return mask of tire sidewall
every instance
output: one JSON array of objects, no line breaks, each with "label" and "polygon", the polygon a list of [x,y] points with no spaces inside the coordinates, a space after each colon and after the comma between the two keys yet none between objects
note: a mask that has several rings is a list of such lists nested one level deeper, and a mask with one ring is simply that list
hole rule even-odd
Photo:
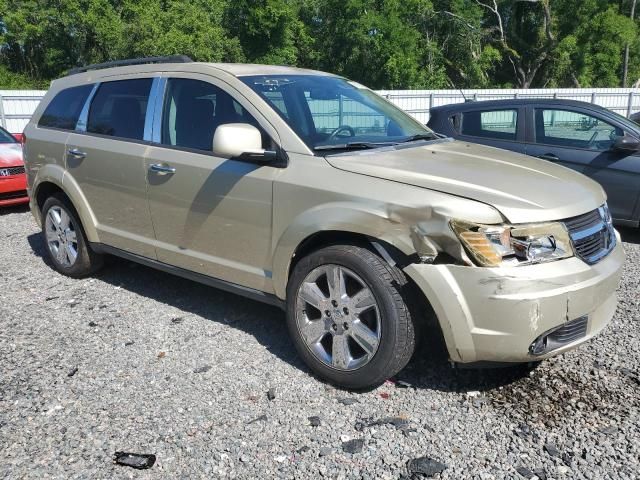
[{"label": "tire sidewall", "polygon": [[[327,379],[332,383],[350,388],[367,388],[383,382],[386,378],[385,373],[393,362],[397,347],[399,318],[392,292],[393,286],[381,279],[372,266],[371,261],[384,261],[367,250],[359,249],[369,255],[369,259],[331,247],[327,247],[314,253],[300,261],[295,267],[288,284],[287,293],[287,322],[290,335],[299,354],[316,374]],[[315,268],[326,264],[335,264],[346,268],[359,275],[370,289],[377,303],[380,316],[381,337],[378,349],[370,362],[354,371],[340,371],[327,366],[315,357],[304,341],[297,326],[296,315],[298,289],[309,272]]]},{"label": "tire sidewall", "polygon": [[[75,210],[66,199],[58,196],[52,196],[45,201],[42,211],[42,233],[48,258],[56,270],[65,275],[73,277],[79,277],[87,274],[90,267],[90,260],[86,240],[83,229]],[[50,250],[46,236],[46,220],[49,210],[53,207],[60,207],[69,215],[76,235],[78,255],[74,264],[69,267],[60,264],[55,258]]]}]

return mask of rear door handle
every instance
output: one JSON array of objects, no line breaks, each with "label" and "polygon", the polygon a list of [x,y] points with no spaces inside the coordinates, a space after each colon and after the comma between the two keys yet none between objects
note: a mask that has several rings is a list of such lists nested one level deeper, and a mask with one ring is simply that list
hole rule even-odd
[{"label": "rear door handle", "polygon": [[167,165],[161,164],[151,164],[149,168],[152,171],[162,175],[171,174],[175,173],[176,169]]},{"label": "rear door handle", "polygon": [[558,161],[560,160],[559,157],[553,154],[548,153],[546,154],[540,155],[538,158],[550,161]]},{"label": "rear door handle", "polygon": [[74,149],[69,149],[67,153],[77,159],[83,159],[86,157],[86,153],[82,151],[77,148],[72,148]]}]

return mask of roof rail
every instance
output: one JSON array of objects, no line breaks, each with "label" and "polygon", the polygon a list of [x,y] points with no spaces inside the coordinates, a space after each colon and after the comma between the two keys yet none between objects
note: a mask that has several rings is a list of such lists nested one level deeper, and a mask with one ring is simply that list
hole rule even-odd
[{"label": "roof rail", "polygon": [[183,55],[172,55],[168,56],[162,56],[138,58],[112,61],[80,67],[72,68],[67,72],[67,76],[89,71],[94,70],[123,66],[162,63],[188,63],[193,61],[189,56]]}]

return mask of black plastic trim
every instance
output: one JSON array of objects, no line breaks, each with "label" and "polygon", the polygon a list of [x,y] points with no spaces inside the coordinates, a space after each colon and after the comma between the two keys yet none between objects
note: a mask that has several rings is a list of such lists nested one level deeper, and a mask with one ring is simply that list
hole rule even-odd
[{"label": "black plastic trim", "polygon": [[274,295],[212,277],[187,270],[142,256],[100,243],[91,243],[90,245],[93,250],[98,253],[104,253],[116,256],[190,280],[245,297],[254,300],[275,306],[285,310],[286,306],[286,302]]}]

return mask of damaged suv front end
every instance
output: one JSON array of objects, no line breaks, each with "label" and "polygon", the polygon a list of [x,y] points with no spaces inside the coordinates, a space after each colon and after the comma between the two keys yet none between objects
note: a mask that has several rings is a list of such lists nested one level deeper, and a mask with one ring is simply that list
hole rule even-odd
[{"label": "damaged suv front end", "polygon": [[528,362],[541,360],[574,348],[600,332],[612,318],[616,308],[616,291],[625,257],[618,234],[614,231],[606,203],[591,212],[560,221],[519,225],[479,225],[451,219],[450,226],[462,245],[461,264],[412,264],[404,270],[422,290],[431,303],[438,318],[452,361],[462,363],[485,362]]}]

